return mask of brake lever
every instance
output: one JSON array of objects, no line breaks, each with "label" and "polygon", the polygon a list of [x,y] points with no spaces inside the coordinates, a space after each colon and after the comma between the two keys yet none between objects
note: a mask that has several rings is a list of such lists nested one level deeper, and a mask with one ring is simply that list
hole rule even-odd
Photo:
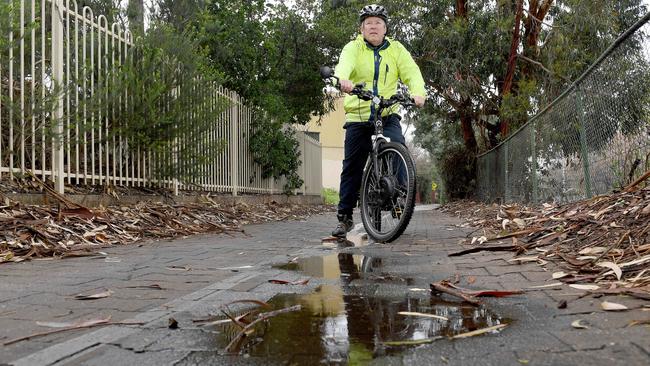
[{"label": "brake lever", "polygon": [[373,95],[368,91],[360,89],[354,88],[351,94],[357,95],[358,98],[365,101],[368,101],[373,99]]}]

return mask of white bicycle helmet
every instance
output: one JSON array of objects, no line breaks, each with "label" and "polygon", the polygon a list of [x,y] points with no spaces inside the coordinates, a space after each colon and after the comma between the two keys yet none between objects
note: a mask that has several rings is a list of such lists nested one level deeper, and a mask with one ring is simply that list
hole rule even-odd
[{"label": "white bicycle helmet", "polygon": [[378,17],[382,19],[387,23],[388,19],[388,12],[383,6],[375,4],[371,4],[363,7],[359,14],[360,18],[360,22],[363,22],[366,18],[371,17]]}]

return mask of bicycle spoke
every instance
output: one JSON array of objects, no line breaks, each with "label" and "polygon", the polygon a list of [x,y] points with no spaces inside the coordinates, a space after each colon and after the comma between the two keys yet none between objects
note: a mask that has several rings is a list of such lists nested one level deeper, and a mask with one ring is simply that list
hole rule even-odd
[{"label": "bicycle spoke", "polygon": [[370,236],[377,240],[392,241],[402,233],[410,220],[413,210],[413,199],[414,169],[413,163],[406,154],[408,153],[403,146],[397,146],[393,143],[382,147],[375,161],[377,166],[371,165],[364,177],[363,190],[362,194],[364,198],[362,202],[362,218]]}]

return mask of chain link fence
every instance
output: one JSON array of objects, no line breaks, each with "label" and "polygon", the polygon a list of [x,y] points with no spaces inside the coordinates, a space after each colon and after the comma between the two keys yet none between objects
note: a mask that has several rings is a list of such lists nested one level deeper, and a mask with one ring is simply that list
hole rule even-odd
[{"label": "chain link fence", "polygon": [[495,202],[569,202],[609,192],[625,186],[650,169],[650,39],[650,12],[629,29],[575,82],[551,104],[530,120],[520,129],[497,147],[478,157],[477,166],[478,185],[477,192],[479,200]]}]

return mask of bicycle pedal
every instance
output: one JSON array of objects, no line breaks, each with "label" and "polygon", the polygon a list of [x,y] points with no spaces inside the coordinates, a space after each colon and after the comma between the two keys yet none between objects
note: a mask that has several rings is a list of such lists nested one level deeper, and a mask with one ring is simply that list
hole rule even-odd
[{"label": "bicycle pedal", "polygon": [[400,218],[402,214],[402,212],[401,208],[398,207],[394,209],[392,213],[394,219],[395,218]]}]

